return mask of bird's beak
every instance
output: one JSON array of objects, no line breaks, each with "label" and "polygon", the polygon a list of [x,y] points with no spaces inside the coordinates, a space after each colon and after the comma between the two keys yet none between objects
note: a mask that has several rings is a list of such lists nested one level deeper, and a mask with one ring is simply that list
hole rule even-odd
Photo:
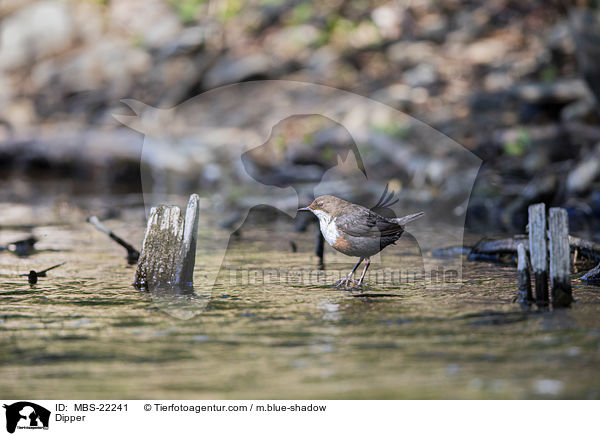
[{"label": "bird's beak", "polygon": [[296,211],[313,211],[308,207],[302,207],[304,208],[300,208]]}]

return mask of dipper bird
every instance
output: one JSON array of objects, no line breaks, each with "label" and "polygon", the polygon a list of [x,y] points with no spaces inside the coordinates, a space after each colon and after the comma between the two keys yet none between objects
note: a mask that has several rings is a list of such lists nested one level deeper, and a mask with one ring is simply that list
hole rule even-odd
[{"label": "dipper bird", "polygon": [[336,250],[349,256],[359,257],[359,260],[348,275],[336,283],[337,287],[343,286],[347,289],[354,273],[360,264],[366,259],[366,264],[360,278],[357,283],[357,287],[361,287],[365,275],[370,263],[370,257],[378,253],[387,246],[396,242],[401,236],[404,231],[404,225],[424,215],[424,211],[398,218],[386,218],[371,210],[330,195],[324,195],[317,198],[307,207],[297,209],[301,211],[311,211],[319,220],[321,233],[326,241]]}]

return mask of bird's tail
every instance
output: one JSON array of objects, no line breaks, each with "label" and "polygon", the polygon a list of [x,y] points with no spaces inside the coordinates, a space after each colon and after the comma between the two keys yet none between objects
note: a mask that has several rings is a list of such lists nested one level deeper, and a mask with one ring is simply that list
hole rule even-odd
[{"label": "bird's tail", "polygon": [[403,217],[392,219],[392,221],[400,225],[404,225],[421,217],[424,215],[424,212],[420,212],[412,214]]}]

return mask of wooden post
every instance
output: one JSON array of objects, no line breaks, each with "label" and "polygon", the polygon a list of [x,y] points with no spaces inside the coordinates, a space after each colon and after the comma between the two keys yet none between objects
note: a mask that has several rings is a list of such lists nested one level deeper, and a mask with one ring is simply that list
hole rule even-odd
[{"label": "wooden post", "polygon": [[527,254],[524,246],[521,242],[517,247],[518,255],[518,271],[519,275],[518,282],[518,303],[523,306],[529,307],[533,301],[529,268]]},{"label": "wooden post", "polygon": [[541,203],[528,206],[529,218],[529,234],[530,256],[532,266],[534,274],[535,282],[536,304],[541,307],[548,305],[548,276],[547,267],[548,267],[547,256],[546,223],[545,204]]},{"label": "wooden post", "polygon": [[568,307],[573,301],[570,279],[570,250],[568,236],[568,232],[569,228],[567,211],[562,208],[550,208],[549,213],[549,229],[548,233],[550,258],[550,275],[551,281],[552,303],[553,308],[559,308]]},{"label": "wooden post", "polygon": [[193,272],[197,239],[199,213],[199,197],[195,194],[191,194],[184,219],[180,210],[177,206],[161,205],[152,209],[149,217],[145,236],[133,284],[137,289],[152,290],[162,287],[171,287],[179,289],[193,289]]}]

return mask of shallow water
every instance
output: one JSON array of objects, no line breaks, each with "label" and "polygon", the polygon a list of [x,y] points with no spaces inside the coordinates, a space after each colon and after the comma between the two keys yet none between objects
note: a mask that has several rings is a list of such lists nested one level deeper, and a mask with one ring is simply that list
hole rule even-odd
[{"label": "shallow water", "polygon": [[[574,280],[574,294],[578,302],[572,309],[541,313],[524,313],[512,300],[516,293],[516,269],[485,263],[464,262],[462,285],[456,289],[426,289],[421,282],[372,284],[365,294],[343,291],[322,283],[299,283],[291,279],[265,284],[250,278],[231,283],[231,268],[268,266],[279,271],[308,267],[318,272],[313,251],[314,228],[301,235],[282,225],[269,229],[259,225],[249,227],[231,243],[219,281],[208,297],[192,300],[193,318],[182,319],[169,315],[151,294],[132,289],[134,269],[125,265],[124,250],[82,221],[36,227],[39,248],[53,249],[23,259],[6,252],[0,253],[0,390],[5,398],[508,398],[600,398],[600,299],[598,290]],[[372,266],[374,273],[392,265],[418,270],[423,261],[411,245],[387,248],[381,262]],[[143,217],[106,220],[105,225],[139,247],[144,231]],[[326,273],[345,274],[351,267],[352,259],[326,251]],[[20,274],[63,261],[68,262],[31,287]],[[198,249],[195,278],[199,281],[205,271],[221,267],[207,250]],[[18,236],[19,230],[3,229],[2,241]],[[291,251],[291,239],[297,244],[297,252]]]}]

